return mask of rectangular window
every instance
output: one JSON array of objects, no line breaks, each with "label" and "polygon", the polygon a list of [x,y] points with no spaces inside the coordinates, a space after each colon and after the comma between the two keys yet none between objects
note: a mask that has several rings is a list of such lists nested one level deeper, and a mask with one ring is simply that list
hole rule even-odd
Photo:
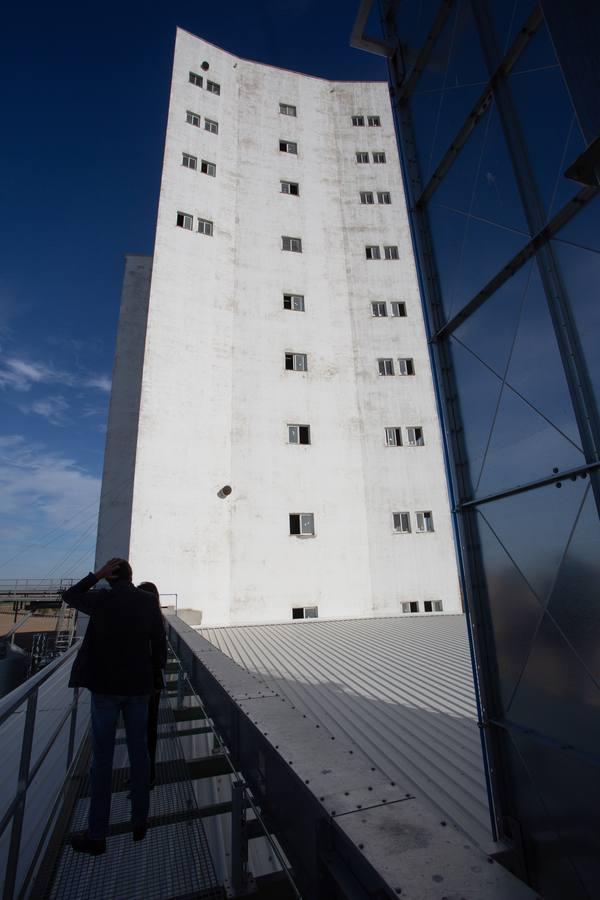
[{"label": "rectangular window", "polygon": [[195,72],[189,71],[189,82],[199,87],[203,87],[203,77]]},{"label": "rectangular window", "polygon": [[299,185],[300,184],[281,180],[280,185],[281,183],[281,193],[297,196],[299,196]]},{"label": "rectangular window", "polygon": [[368,152],[360,151],[356,151],[356,162],[362,164],[367,164],[369,161],[369,156]]},{"label": "rectangular window", "polygon": [[300,238],[286,236],[282,236],[282,250],[300,253],[302,252],[302,242]]},{"label": "rectangular window", "polygon": [[197,169],[197,159],[196,157],[186,153],[182,153],[182,165],[190,169],[195,170]]},{"label": "rectangular window", "polygon": [[380,249],[378,246],[373,245],[365,246],[366,260],[378,260],[381,258]]},{"label": "rectangular window", "polygon": [[213,236],[213,223],[214,222],[200,218],[198,220],[198,232],[208,236]]},{"label": "rectangular window", "polygon": [[216,164],[209,162],[205,160],[201,160],[201,172],[210,176],[215,177],[216,175]]},{"label": "rectangular window", "polygon": [[291,353],[285,353],[285,370],[307,371],[307,354]]},{"label": "rectangular window", "polygon": [[220,96],[220,86],[218,83],[208,80],[207,79],[206,87],[207,91]]},{"label": "rectangular window", "polygon": [[200,115],[197,114],[191,111],[187,110],[186,113],[186,122],[197,127],[200,127]]},{"label": "rectangular window", "polygon": [[411,376],[415,374],[414,369],[414,363],[412,358],[399,358],[398,361],[399,375],[407,376]]},{"label": "rectangular window", "polygon": [[443,612],[443,604],[441,600],[435,600],[433,601],[424,601],[424,612]]},{"label": "rectangular window", "polygon": [[380,127],[381,125],[380,117],[378,116],[368,116],[368,126],[375,127]]},{"label": "rectangular window", "polygon": [[419,603],[416,601],[411,601],[409,602],[402,602],[402,613],[419,613]]},{"label": "rectangular window", "polygon": [[279,143],[279,147],[280,151],[292,154],[297,154],[297,143],[295,142],[280,140]]},{"label": "rectangular window", "polygon": [[308,445],[311,443],[310,434],[310,425],[288,424],[288,443],[293,444]]},{"label": "rectangular window", "polygon": [[386,163],[386,156],[385,152],[373,152],[372,154],[373,162],[377,164],[381,164]]},{"label": "rectangular window", "polygon": [[305,513],[301,514],[289,514],[290,535],[314,535],[314,514],[310,513]]},{"label": "rectangular window", "polygon": [[285,294],[283,296],[283,308],[288,310],[299,311],[305,311],[305,303],[303,295]]},{"label": "rectangular window", "polygon": [[416,531],[422,533],[434,531],[433,517],[431,511],[416,511]]},{"label": "rectangular window", "polygon": [[391,196],[390,192],[381,191],[377,192],[378,204],[391,205]]},{"label": "rectangular window", "polygon": [[386,245],[384,249],[385,260],[399,260],[399,253],[398,246],[392,245],[394,246]]},{"label": "rectangular window", "polygon": [[297,113],[296,106],[284,103],[280,103],[279,108],[280,114],[296,117]]},{"label": "rectangular window", "polygon": [[352,125],[357,127],[361,127],[365,125],[365,121],[364,116],[361,115],[351,116],[352,124]]},{"label": "rectangular window", "polygon": [[393,317],[406,317],[407,313],[406,308],[406,303],[401,301],[391,301],[391,313]]},{"label": "rectangular window", "polygon": [[423,431],[422,427],[413,426],[411,427],[407,427],[407,442],[409,446],[424,446],[424,440]]},{"label": "rectangular window", "polygon": [[395,447],[402,447],[402,436],[400,427],[385,427],[385,440],[386,446]]},{"label": "rectangular window", "polygon": [[361,204],[368,204],[370,205],[374,203],[374,196],[373,192],[367,191],[360,191],[360,200]]},{"label": "rectangular window", "polygon": [[318,618],[318,606],[313,606],[311,607],[306,607],[292,608],[292,619],[309,619]]},{"label": "rectangular window", "polygon": [[387,307],[385,302],[371,302],[372,310],[372,315],[375,317],[387,317]]},{"label": "rectangular window", "polygon": [[176,222],[177,226],[189,230],[193,230],[193,216],[182,212],[177,211],[177,217]]},{"label": "rectangular window", "polygon": [[393,527],[395,532],[400,533],[411,533],[410,516],[410,512],[393,512]]},{"label": "rectangular window", "polygon": [[380,375],[385,376],[394,376],[394,371],[393,360],[389,358],[378,358],[378,370]]},{"label": "rectangular window", "polygon": [[219,127],[216,121],[205,118],[204,123],[205,121],[204,127],[207,131],[214,134],[218,134]]}]

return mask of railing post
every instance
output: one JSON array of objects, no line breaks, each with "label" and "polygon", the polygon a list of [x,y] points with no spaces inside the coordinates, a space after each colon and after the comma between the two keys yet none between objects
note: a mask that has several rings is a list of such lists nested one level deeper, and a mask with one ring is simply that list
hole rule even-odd
[{"label": "railing post", "polygon": [[231,881],[234,896],[240,896],[247,892],[249,878],[247,869],[248,855],[248,841],[246,823],[245,785],[243,781],[234,781],[231,786],[232,809],[231,818]]},{"label": "railing post", "polygon": [[29,776],[37,702],[38,689],[37,689],[28,696],[23,736],[17,790],[23,793],[14,813],[4,884],[3,900],[13,900],[19,857],[22,831],[27,795],[26,790]]},{"label": "railing post", "polygon": [[185,674],[181,665],[181,660],[180,662],[180,667],[178,671],[177,686],[177,709],[183,709]]}]

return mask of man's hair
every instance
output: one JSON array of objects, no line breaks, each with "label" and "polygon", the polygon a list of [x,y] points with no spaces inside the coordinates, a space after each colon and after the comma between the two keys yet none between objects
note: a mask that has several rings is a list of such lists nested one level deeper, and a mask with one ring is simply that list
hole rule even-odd
[{"label": "man's hair", "polygon": [[121,580],[132,581],[132,570],[131,566],[128,561],[123,559],[115,570],[113,574],[110,578],[111,581]]},{"label": "man's hair", "polygon": [[157,587],[154,583],[147,581],[138,584],[138,589],[145,591],[145,592],[153,594],[157,598],[159,598],[159,592]]}]

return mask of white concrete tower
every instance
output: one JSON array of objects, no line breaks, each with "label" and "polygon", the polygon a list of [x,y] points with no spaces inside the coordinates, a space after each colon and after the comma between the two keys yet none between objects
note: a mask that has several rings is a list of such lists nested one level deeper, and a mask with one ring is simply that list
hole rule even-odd
[{"label": "white concrete tower", "polygon": [[[163,593],[177,593],[179,607],[202,610],[203,625],[278,621],[318,612],[319,617],[377,616],[413,611],[459,611],[461,607],[441,442],[387,83],[332,82],[243,60],[179,29],[177,36],[151,283],[148,260],[128,259],[110,412],[97,555],[128,554],[137,578],[155,581]],[[217,495],[225,484],[233,488],[228,498]]]}]

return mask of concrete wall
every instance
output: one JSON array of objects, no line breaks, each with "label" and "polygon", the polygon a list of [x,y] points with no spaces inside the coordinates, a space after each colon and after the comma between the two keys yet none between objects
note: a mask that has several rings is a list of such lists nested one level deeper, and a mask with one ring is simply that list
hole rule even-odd
[{"label": "concrete wall", "polygon": [[[154,580],[163,592],[178,592],[180,606],[203,610],[203,624],[289,620],[293,606],[318,605],[320,616],[365,616],[398,612],[402,600],[442,599],[446,611],[461,609],[439,433],[387,84],[330,82],[241,60],[183,31],[178,30],[149,307],[135,468],[130,555],[137,577]],[[432,534],[393,534],[392,511],[432,509],[436,531]],[[386,448],[384,426],[421,425],[425,431],[425,447]],[[377,370],[378,356],[415,358],[416,376],[381,378]],[[409,317],[377,319],[371,316],[371,300],[405,300]],[[176,227],[177,211],[214,221],[213,237]],[[290,512],[315,514],[315,537],[289,536]],[[366,261],[364,247],[370,243],[399,245],[399,261]],[[287,443],[287,423],[311,424],[312,445],[299,447]],[[217,164],[216,178],[181,166],[183,151]],[[392,205],[363,206],[359,203],[360,189],[391,191]],[[283,354],[290,351],[308,354],[308,372],[285,371]],[[190,69],[221,84],[220,97],[188,82]],[[357,165],[355,151],[386,151],[386,165]],[[305,294],[306,312],[283,310],[283,292]],[[382,127],[352,127],[352,114],[380,115]],[[281,250],[281,235],[302,237],[302,254]],[[300,183],[300,197],[280,193],[280,178]],[[279,152],[280,138],[298,142],[298,156]],[[297,118],[279,114],[279,102],[296,105]],[[200,129],[186,123],[186,109],[202,116]],[[204,130],[204,116],[219,122],[218,136]],[[225,483],[234,489],[227,500],[216,495]],[[111,528],[108,510],[100,532]]]}]

